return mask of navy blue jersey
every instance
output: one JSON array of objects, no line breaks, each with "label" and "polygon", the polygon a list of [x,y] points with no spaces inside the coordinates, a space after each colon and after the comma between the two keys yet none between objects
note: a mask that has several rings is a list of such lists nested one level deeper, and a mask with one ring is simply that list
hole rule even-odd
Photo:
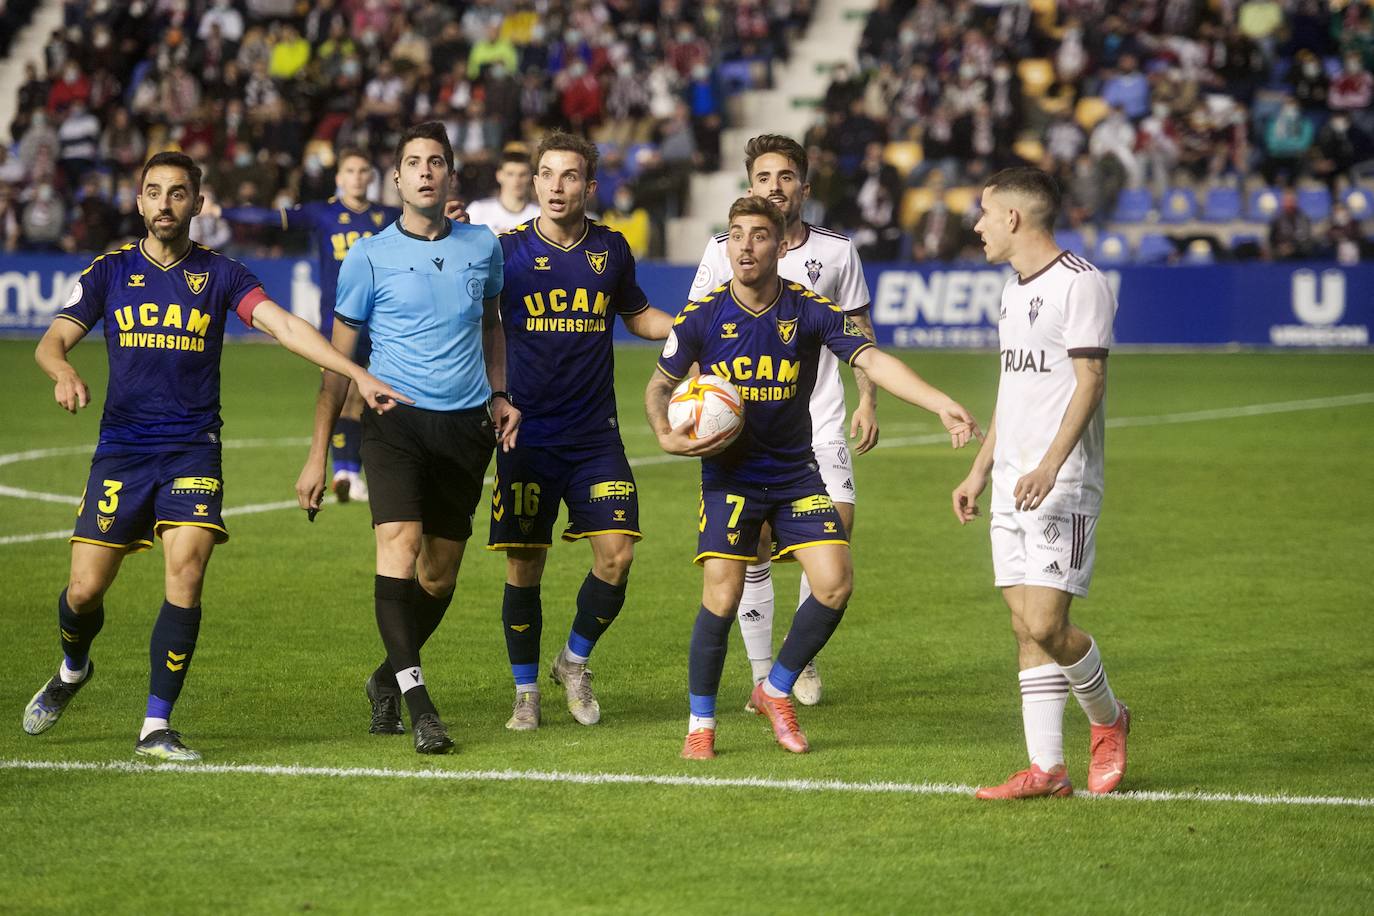
[{"label": "navy blue jersey", "polygon": [[759,314],[738,303],[729,284],[718,287],[698,301],[689,303],[677,317],[657,366],[675,382],[686,376],[693,362],[700,362],[701,370],[728,379],[737,387],[745,404],[743,433],[720,455],[703,460],[703,483],[709,486],[733,483],[782,488],[806,484],[817,473],[812,444],[809,399],[816,381],[819,352],[823,346],[847,362],[871,345],[859,327],[843,314],[839,306],[798,284],[782,281],[777,299]]},{"label": "navy blue jersey", "polygon": [[58,318],[73,321],[88,331],[103,319],[109,366],[109,381],[96,454],[160,451],[217,443],[220,427],[220,359],[226,319],[234,312],[251,327],[252,308],[267,298],[257,278],[242,264],[195,243],[182,259],[165,268],[145,256],[142,244],[130,244],[96,258],[79,278]]},{"label": "navy blue jersey", "polygon": [[233,222],[267,223],[279,222],[283,230],[310,232],[317,253],[321,302],[321,333],[328,338],[331,334],[339,269],[348,252],[358,240],[375,234],[398,219],[401,210],[369,202],[363,211],[354,211],[335,196],[326,201],[302,203],[290,208],[275,209],[244,207],[223,209],[223,217]]},{"label": "navy blue jersey", "polygon": [[615,316],[641,313],[650,303],[636,282],[634,258],[622,234],[589,220],[582,238],[566,248],[549,241],[539,232],[536,219],[500,236],[505,260],[505,282],[501,310],[507,345],[507,387],[521,413],[520,444],[552,446],[619,440],[614,387],[613,324]]}]

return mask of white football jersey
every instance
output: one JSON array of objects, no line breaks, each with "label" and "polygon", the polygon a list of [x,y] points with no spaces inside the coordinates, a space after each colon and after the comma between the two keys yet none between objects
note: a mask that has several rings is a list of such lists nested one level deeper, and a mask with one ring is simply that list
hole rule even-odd
[{"label": "white football jersey", "polygon": [[[806,224],[807,237],[799,247],[787,251],[778,263],[779,275],[785,280],[801,284],[835,303],[844,311],[854,311],[868,306],[870,301],[860,259],[850,239],[827,229]],[[822,443],[845,439],[844,421],[846,413],[843,384],[839,372],[839,361],[828,348],[820,350],[816,384],[809,403],[814,443]],[[733,278],[726,246],[729,233],[721,233],[708,242],[688,297],[692,301],[696,301]]]},{"label": "white football jersey", "polygon": [[512,212],[502,205],[498,197],[493,196],[472,202],[467,208],[470,222],[475,225],[484,225],[490,228],[493,233],[499,235],[536,218],[541,211],[537,202],[530,200],[521,211]]},{"label": "white football jersey", "polygon": [[[1117,304],[1106,277],[1088,262],[1066,251],[1046,267],[1028,278],[1011,277],[1002,293],[999,329],[1001,372],[996,405],[992,512],[1010,512],[1015,510],[1014,488],[1019,478],[1037,467],[1058,432],[1076,385],[1072,362],[1074,356],[1107,356]],[[1055,486],[1041,507],[1097,515],[1101,510],[1104,480],[1105,396],[1058,474]]]}]

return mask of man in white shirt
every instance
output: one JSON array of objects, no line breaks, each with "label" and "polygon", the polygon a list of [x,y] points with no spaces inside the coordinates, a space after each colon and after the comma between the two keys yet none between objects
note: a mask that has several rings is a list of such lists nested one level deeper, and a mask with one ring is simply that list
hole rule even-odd
[{"label": "man in white shirt", "polygon": [[975,227],[991,263],[1008,262],[1016,272],[1003,290],[999,327],[1001,373],[995,415],[968,476],[952,493],[954,515],[964,525],[979,514],[976,500],[992,477],[991,533],[995,579],[1012,614],[1012,626],[1018,642],[1024,730],[1032,765],[1001,785],[979,789],[978,798],[1009,799],[1073,794],[1064,766],[1062,718],[1071,691],[1092,723],[1088,789],[1099,794],[1117,788],[1126,770],[1130,710],[1112,694],[1095,640],[1070,622],[1069,609],[1074,596],[1086,596],[1095,558],[1095,529],[1102,505],[1105,419],[1105,371],[1117,301],[1105,277],[1086,261],[1059,248],[1052,235],[1062,196],[1053,178],[1036,168],[1017,167],[994,174],[982,192],[982,215]]},{"label": "man in white shirt", "polygon": [[[868,312],[870,301],[858,253],[848,237],[802,221],[801,210],[810,193],[807,152],[799,143],[783,135],[761,135],[748,141],[744,159],[752,196],[766,197],[784,213],[786,250],[778,263],[779,275],[833,301],[866,337],[875,339]],[[813,450],[829,496],[837,507],[846,532],[852,538],[855,496],[851,453],[844,434],[845,400],[837,359],[823,347],[810,404]],[[737,616],[756,684],[767,677],[773,662],[772,629],[774,597],[767,547],[771,533],[765,529],[759,561],[747,567],[745,588]],[[726,248],[728,232],[709,241],[688,297],[695,302],[732,279],[732,271]],[[858,369],[854,370],[860,398],[850,425],[850,436],[859,439],[855,451],[862,455],[878,442],[874,384]],[[820,702],[822,686],[814,661],[808,663],[794,686],[794,697],[806,706]],[[802,576],[799,603],[804,603],[811,593],[807,577]]]},{"label": "man in white shirt", "polygon": [[532,171],[527,152],[519,148],[512,148],[504,152],[496,174],[499,191],[496,196],[480,199],[468,205],[467,210],[471,224],[487,225],[494,234],[500,235],[532,220],[539,216],[540,210],[538,203],[533,199],[532,184]]}]

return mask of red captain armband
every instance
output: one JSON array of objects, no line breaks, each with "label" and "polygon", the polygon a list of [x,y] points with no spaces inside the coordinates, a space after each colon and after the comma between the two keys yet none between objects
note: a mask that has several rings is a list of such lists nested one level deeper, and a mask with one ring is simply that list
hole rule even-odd
[{"label": "red captain armband", "polygon": [[260,285],[244,295],[235,307],[235,311],[243,322],[249,327],[253,327],[252,316],[255,309],[259,304],[270,299]]}]

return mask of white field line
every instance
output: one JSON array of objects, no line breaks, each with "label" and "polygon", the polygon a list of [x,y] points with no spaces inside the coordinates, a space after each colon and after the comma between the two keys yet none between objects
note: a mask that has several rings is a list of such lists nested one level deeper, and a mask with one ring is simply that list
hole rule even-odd
[{"label": "white field line", "polygon": [[[230,764],[152,765],[128,762],[85,762],[0,759],[0,770],[115,773],[149,775],[240,775],[342,779],[379,779],[472,782],[523,782],[583,785],[642,785],[712,789],[737,788],[803,792],[828,792],[925,796],[972,796],[973,786],[939,783],[853,782],[838,780],[789,779],[785,780],[750,777],[725,777],[568,772],[527,770],[452,770],[434,769],[408,770],[356,767],[342,768],[289,765],[250,765]],[[1374,807],[1374,798],[1195,792],[1130,791],[1108,795],[1081,795],[1076,797],[1098,801],[1227,803],[1260,806]]]},{"label": "white field line", "polygon": [[[1277,402],[1150,416],[1108,418],[1106,425],[1110,428],[1144,427],[1240,418],[1265,415],[1374,404],[1374,391],[1322,398]],[[89,452],[92,446],[68,446],[0,455],[0,467],[22,461]],[[933,433],[923,435],[882,439],[875,448],[894,448],[939,444],[949,441],[945,433]],[[242,448],[309,445],[309,439],[297,437],[229,440],[224,443],[224,448]],[[65,495],[35,492],[0,485],[0,495],[76,505],[79,500]],[[297,502],[285,500],[230,508],[224,510],[225,517],[296,508]],[[68,538],[71,530],[0,537],[0,546]],[[631,466],[641,467],[691,460],[677,456],[663,454],[630,459]],[[489,486],[493,479],[488,477],[485,482]]]}]

